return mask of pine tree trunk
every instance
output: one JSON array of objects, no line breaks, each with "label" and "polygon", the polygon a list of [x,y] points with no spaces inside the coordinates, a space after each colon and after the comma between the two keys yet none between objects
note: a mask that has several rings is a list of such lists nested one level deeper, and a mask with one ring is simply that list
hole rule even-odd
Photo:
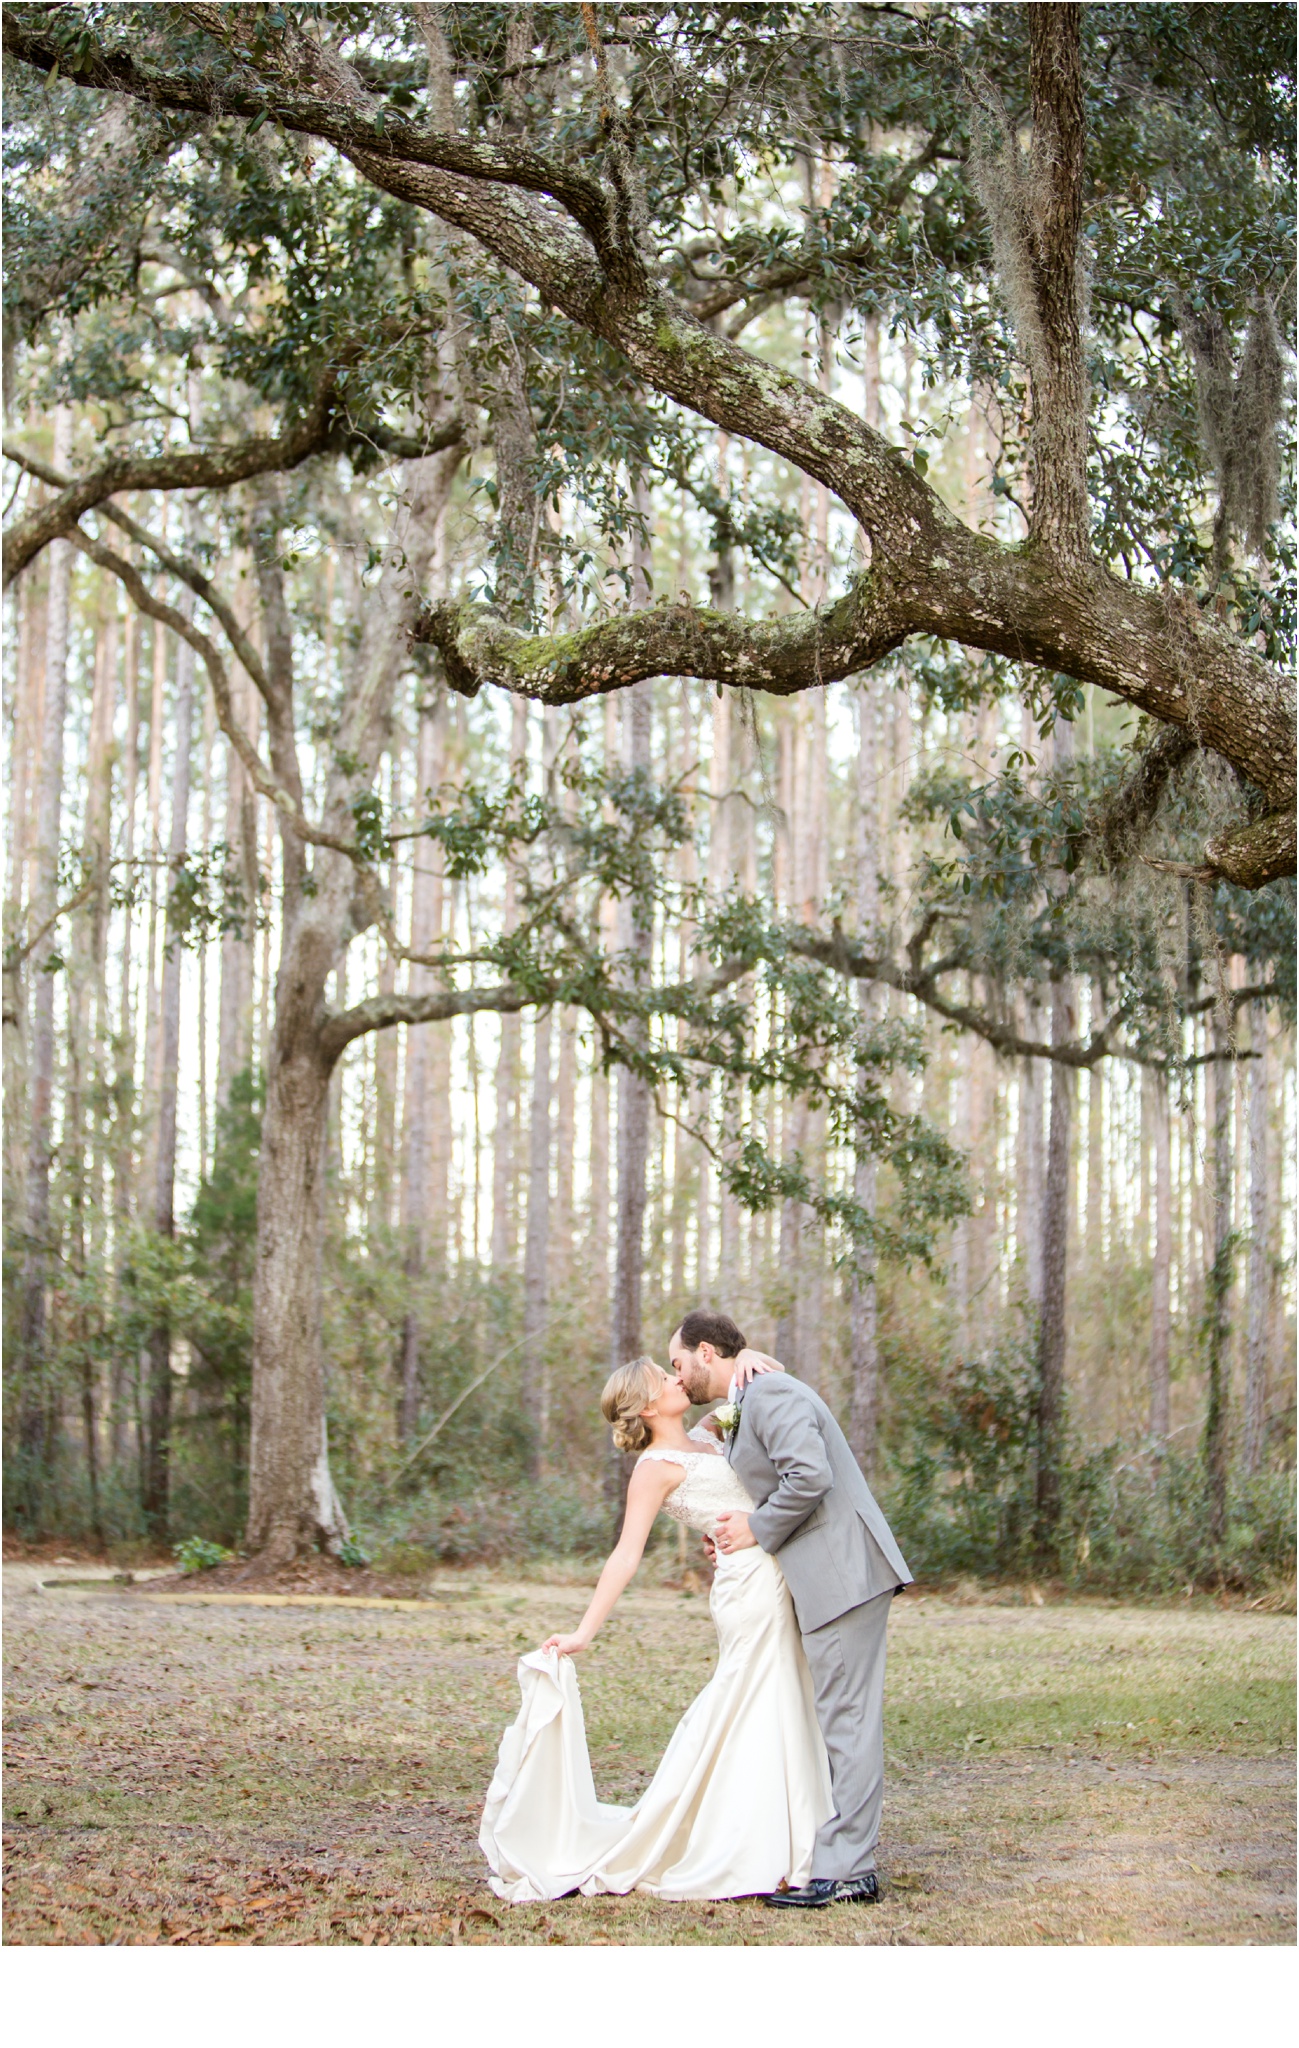
[{"label": "pine tree trunk", "polygon": [[27,976],[16,955],[22,943],[27,896],[33,797],[40,775],[40,663],[43,659],[43,631],[38,645],[36,622],[43,592],[33,571],[19,583],[15,598],[19,619],[16,638],[11,797],[7,815],[6,884],[3,942],[4,1158],[4,1211],[10,1231],[20,1238],[25,1232],[28,1054]]},{"label": "pine tree trunk", "polygon": [[[1043,1073],[1041,1060],[1030,1057],[1020,1062],[1020,1131],[1019,1192],[1017,1204],[1017,1238],[1024,1260],[1025,1293],[1032,1319],[1040,1318],[1043,1287],[1042,1247],[1045,1162],[1043,1140]],[[1024,1036],[1040,1040],[1043,1029],[1042,1007],[1033,996],[1026,996],[1024,1004]]]},{"label": "pine tree trunk", "polygon": [[[416,1296],[429,1251],[434,1194],[433,1176],[432,1081],[433,1032],[429,1027],[416,1027],[406,1032],[401,1217],[405,1243],[404,1268],[411,1285],[402,1328],[398,1433],[401,1442],[410,1438],[417,1428],[420,1397],[420,1316]],[[426,953],[435,950],[441,923],[441,876],[432,840],[412,840],[411,914],[410,947],[413,952]],[[421,814],[428,790],[436,790],[442,779],[442,698],[430,696],[420,708],[416,764],[416,805]],[[435,986],[434,970],[414,963],[408,971],[411,992],[424,993]]]},{"label": "pine tree trunk", "polygon": [[1268,1343],[1271,1269],[1269,1235],[1268,1109],[1269,1103],[1269,1052],[1267,1012],[1263,1002],[1250,1004],[1251,1050],[1255,1056],[1248,1064],[1249,1240],[1247,1279],[1248,1303],[1243,1462],[1246,1473],[1256,1474],[1263,1466],[1266,1444]]},{"label": "pine tree trunk", "polygon": [[[618,1068],[617,1175],[614,1239],[614,1271],[610,1324],[610,1365],[613,1370],[642,1353],[642,1303],[650,1107],[649,1083],[625,1067]],[[624,695],[625,767],[648,774],[651,766],[653,684],[643,681]],[[648,973],[653,933],[639,903],[622,905],[621,937],[632,975]],[[630,1468],[628,1459],[610,1452],[606,1465],[606,1496],[620,1529]],[[644,546],[636,545],[633,582],[637,601],[643,604],[648,596],[648,576]],[[637,480],[638,501],[647,515],[643,482]]]},{"label": "pine tree trunk", "polygon": [[[1036,1514],[1038,1546],[1048,1560],[1055,1555],[1060,1508],[1065,1415],[1066,1293],[1073,1093],[1075,1081],[1073,1070],[1054,1061],[1051,1069],[1050,1114],[1042,1224],[1042,1292],[1037,1344],[1036,1426],[1037,1432]],[[1067,979],[1053,985],[1051,1012],[1052,1044],[1065,1043],[1073,1032],[1072,1001]]]},{"label": "pine tree trunk", "polygon": [[[641,1315],[650,1102],[649,1084],[625,1067],[618,1069],[617,1180],[610,1368],[623,1364],[639,1354],[642,1347]],[[649,771],[652,703],[649,684],[640,684],[627,694],[627,767]],[[627,906],[623,939],[634,968],[649,962],[651,933],[635,906]]]},{"label": "pine tree trunk", "polygon": [[[31,1035],[30,1132],[26,1179],[25,1219],[27,1247],[24,1265],[18,1438],[32,1463],[46,1464],[49,1455],[48,1314],[47,1293],[52,1259],[50,1193],[55,1058],[54,969],[45,967],[58,940],[53,930],[33,955],[34,990]],[[30,925],[33,935],[51,920],[58,902],[59,850],[62,811],[72,548],[68,542],[54,541],[49,548],[43,720]],[[71,457],[71,409],[61,405],[54,415],[53,464],[65,473]]]},{"label": "pine tree trunk", "polygon": [[[516,1015],[501,1018],[499,1048],[495,1082],[496,1116],[493,1149],[493,1194],[491,1262],[495,1278],[501,1281],[514,1263],[518,1239],[514,1224],[514,1175],[521,1040],[521,1023]],[[527,703],[523,698],[513,698],[510,755],[511,773],[521,774],[526,762],[527,738]],[[517,922],[517,882],[511,867],[506,875],[502,930],[509,933]]]},{"label": "pine tree trunk", "polygon": [[1155,1219],[1151,1301],[1151,1331],[1149,1365],[1149,1435],[1161,1451],[1168,1438],[1170,1426],[1170,1362],[1172,1226],[1172,1188],[1168,1086],[1166,1076],[1160,1070],[1146,1069],[1153,1129]]},{"label": "pine tree trunk", "polygon": [[524,1269],[523,1350],[523,1409],[528,1431],[527,1459],[530,1476],[536,1477],[547,1468],[549,1444],[550,1392],[547,1356],[548,1261],[551,1205],[550,1172],[551,1134],[551,1063],[552,1012],[547,1010],[538,1015],[533,1032],[533,1067],[530,1105],[528,1171]]},{"label": "pine tree trunk", "polygon": [[[175,737],[168,858],[169,888],[161,978],[157,1135],[155,1143],[152,1224],[159,1237],[173,1239],[183,952],[176,933],[171,907],[187,851],[187,837],[195,664],[194,650],[183,640],[178,649],[175,712]],[[154,1537],[164,1541],[168,1532],[170,1484],[172,1380],[170,1325],[161,1318],[150,1333],[147,1449],[141,1502]],[[180,605],[186,616],[192,616],[194,598],[187,591]]]},{"label": "pine tree trunk", "polygon": [[[255,930],[259,893],[256,801],[236,752],[227,747],[224,838],[229,851],[231,893],[240,900],[241,912],[238,924],[222,934],[220,949],[220,986],[218,1028],[217,1106],[227,1107],[234,1077],[249,1067],[253,1059],[253,1006]],[[256,743],[260,724],[260,700],[250,681],[237,669],[232,679],[236,697],[236,709],[250,738]],[[245,619],[242,623],[253,638],[253,626]]]},{"label": "pine tree trunk", "polygon": [[[150,1191],[155,1185],[160,1042],[160,999],[159,972],[160,930],[164,907],[162,823],[163,740],[169,636],[160,622],[153,622],[148,773],[148,928],[141,1096],[142,1153],[141,1184]],[[165,580],[159,578],[159,593],[166,596]]]},{"label": "pine tree trunk", "polygon": [[[114,1061],[116,1112],[112,1163],[114,1237],[120,1244],[132,1214],[136,1194],[133,1135],[136,1100],[136,1063],[133,942],[135,915],[130,899],[122,912],[119,960],[119,1008]],[[121,843],[125,874],[134,891],[139,879],[135,868],[139,749],[139,673],[140,619],[129,606],[124,619],[123,656],[123,687],[125,703],[125,734],[122,760],[123,818]],[[126,1460],[130,1416],[128,1358],[123,1346],[115,1345],[109,1369],[110,1461],[116,1467]]]},{"label": "pine tree trunk", "polygon": [[552,1265],[557,1285],[564,1289],[571,1276],[573,1250],[576,1123],[577,1029],[573,1010],[564,1007],[559,1013],[559,1046],[555,1090],[555,1187]]},{"label": "pine tree trunk", "polygon": [[[642,1348],[642,1301],[647,1168],[649,1145],[650,1093],[648,1083],[625,1068],[618,1069],[618,1167],[615,1232],[615,1265],[611,1322],[611,1363],[615,1367],[639,1355]],[[653,683],[643,681],[624,695],[624,759],[627,770],[649,776],[652,764]],[[646,480],[638,473],[633,482],[634,502],[643,529],[632,536],[632,602],[641,609],[652,599],[650,540],[652,514]],[[625,904],[622,937],[632,975],[647,976],[652,952],[652,929],[640,902]],[[620,1474],[619,1520],[627,1477],[625,1465]]]},{"label": "pine tree trunk", "polygon": [[76,1347],[83,1439],[93,1535],[102,1548],[96,1351],[93,1339],[94,1311],[85,1291],[88,1252],[103,1252],[102,1154],[94,1077],[105,1071],[107,990],[105,981],[112,768],[111,738],[116,696],[116,618],[101,612],[96,625],[94,672],[84,783],[85,799],[81,855],[84,874],[96,884],[94,896],[76,921],[70,947],[68,1081],[62,1150],[68,1166],[69,1208],[69,1266],[79,1285],[71,1332]]},{"label": "pine tree trunk", "polygon": [[1226,1536],[1229,1438],[1229,1298],[1233,1275],[1231,1119],[1232,1072],[1230,1023],[1215,1003],[1212,1027],[1212,1046],[1218,1056],[1209,1065],[1212,1082],[1212,1256],[1205,1279],[1208,1386],[1203,1451],[1208,1487],[1208,1537],[1216,1548]]},{"label": "pine tree trunk", "polygon": [[[396,1178],[398,1034],[390,1030],[376,1034],[373,1052],[373,1113],[371,1139],[371,1172],[368,1210],[371,1230],[383,1238],[392,1224],[394,1187]],[[394,732],[388,795],[390,815],[400,815],[401,791],[400,736]],[[382,947],[376,983],[379,995],[392,994],[396,988],[396,963],[388,946]],[[390,863],[386,897],[389,914],[396,921],[397,862]]]},{"label": "pine tree trunk", "polygon": [[[879,1374],[877,1261],[873,1246],[868,1242],[857,1249],[850,1290],[850,1394],[849,1443],[867,1478],[874,1476],[878,1444]],[[860,945],[869,951],[875,944],[880,920],[879,860],[881,708],[877,686],[867,678],[855,693],[858,722],[857,785],[857,926]],[[862,1149],[854,1162],[853,1193],[869,1224],[875,1222],[877,1195],[877,1164],[874,1155]],[[863,1031],[869,1033],[880,1018],[881,1006],[877,985],[864,980],[857,985]]]}]

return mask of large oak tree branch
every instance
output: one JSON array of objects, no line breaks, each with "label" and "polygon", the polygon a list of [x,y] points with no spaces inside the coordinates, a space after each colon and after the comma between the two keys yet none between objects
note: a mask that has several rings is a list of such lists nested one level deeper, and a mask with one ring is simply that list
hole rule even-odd
[{"label": "large oak tree branch", "polygon": [[[160,72],[137,60],[128,48],[96,45],[80,56],[75,83],[126,95],[147,105],[211,117],[269,118],[290,131],[318,136],[348,153],[358,147],[376,156],[440,169],[485,183],[507,185],[557,201],[599,250],[608,239],[611,225],[610,196],[596,179],[510,140],[474,141],[457,134],[421,128],[366,91],[357,73],[323,44],[289,26],[278,44],[263,45],[254,65],[251,45],[259,25],[248,10],[195,4],[184,11],[234,58],[233,69],[222,73],[196,66],[183,72]],[[56,27],[60,8],[12,6],[3,11],[3,48],[48,74],[64,54]]]},{"label": "large oak tree branch", "polygon": [[[690,310],[652,282],[619,242],[617,191],[511,143],[480,144],[387,119],[378,133],[360,80],[308,38],[298,37],[283,62],[304,77],[315,68],[311,91],[289,92],[280,76],[147,73],[124,51],[94,53],[79,81],[182,110],[245,115],[266,110],[287,126],[331,140],[376,185],[470,234],[564,314],[620,351],[645,383],[725,429],[769,448],[836,493],[871,538],[871,574],[808,634],[702,614],[685,623],[658,612],[553,640],[512,639],[492,614],[430,612],[420,630],[445,650],[463,690],[487,680],[563,703],[659,672],[794,691],[868,666],[911,634],[926,634],[1043,666],[1107,690],[1216,749],[1265,794],[1268,817],[1226,833],[1205,851],[1214,872],[1248,887],[1294,871],[1294,686],[1210,620],[1131,583],[1120,583],[1087,554],[1077,496],[1078,342],[1076,209],[1081,171],[1081,85],[1073,8],[1038,9],[1031,56],[1040,205],[1034,211],[1034,299],[1041,344],[1035,378],[1035,443],[1042,455],[1034,536],[1025,547],[1003,546],[964,527],[900,453],[835,400],[705,328]],[[3,13],[6,47],[47,70],[58,53],[50,14],[11,6]],[[245,34],[222,8],[190,10],[227,43]]]},{"label": "large oak tree branch", "polygon": [[426,608],[415,635],[440,647],[450,683],[465,695],[490,682],[545,702],[566,704],[656,675],[688,676],[785,695],[865,670],[913,634],[926,634],[1032,663],[1096,684],[1221,753],[1263,791],[1272,809],[1261,823],[1228,832],[1205,851],[1220,875],[1249,888],[1294,871],[1294,685],[1222,629],[1145,588],[1118,580],[1093,563],[1073,570],[1032,546],[1011,550],[965,532],[949,537],[946,554],[928,565],[879,561],[837,603],[822,611],[762,623],[687,606],[660,606],[555,636],[520,633],[489,609],[461,603]]},{"label": "large oak tree branch", "polygon": [[[119,507],[107,501],[94,508],[99,518],[106,518],[155,556],[159,563],[196,593],[219,621],[235,655],[268,705],[271,700],[271,688],[260,658],[227,600],[195,564],[173,552],[164,542]],[[73,482],[48,464],[7,442],[2,450],[5,456],[60,491],[73,488]]]},{"label": "large oak tree branch", "polygon": [[[176,450],[148,458],[126,451],[59,492],[56,497],[17,518],[4,538],[4,582],[5,588],[49,541],[68,532],[80,516],[117,492],[198,488],[222,489],[266,471],[293,468],[326,445],[331,425],[333,394],[331,378],[305,418],[277,437],[256,436],[228,448]],[[6,447],[5,455],[31,469],[32,462]]]},{"label": "large oak tree branch", "polygon": [[[333,372],[329,373],[307,417],[278,436],[259,436],[231,446],[176,450],[148,458],[125,451],[82,479],[63,480],[55,497],[17,518],[4,537],[3,587],[7,586],[52,539],[69,532],[84,512],[98,507],[115,494],[141,490],[223,489],[261,474],[289,470],[333,445],[338,428]],[[387,434],[387,429],[370,429],[364,437],[386,451],[403,455],[432,453],[452,445],[463,437],[463,425],[457,419],[436,429],[425,439]],[[50,483],[56,473],[13,443],[4,444],[4,457]]]}]

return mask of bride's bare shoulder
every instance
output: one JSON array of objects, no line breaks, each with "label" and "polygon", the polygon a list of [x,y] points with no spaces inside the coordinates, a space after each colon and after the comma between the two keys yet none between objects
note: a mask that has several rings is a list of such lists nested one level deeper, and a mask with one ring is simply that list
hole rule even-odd
[{"label": "bride's bare shoulder", "polygon": [[650,1450],[641,1453],[629,1481],[629,1494],[633,1490],[644,1496],[665,1495],[673,1490],[685,1476],[685,1463],[674,1458],[671,1454]]}]

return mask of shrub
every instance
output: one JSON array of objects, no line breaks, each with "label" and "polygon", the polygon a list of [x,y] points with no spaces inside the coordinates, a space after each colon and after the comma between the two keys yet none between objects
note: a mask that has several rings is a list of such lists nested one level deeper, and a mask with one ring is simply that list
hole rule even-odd
[{"label": "shrub", "polygon": [[233,1561],[235,1553],[196,1535],[192,1535],[176,1546],[173,1552],[182,1573],[189,1574],[210,1570],[220,1565]]},{"label": "shrub", "polygon": [[1296,1541],[1294,1490],[1290,1473],[1235,1474],[1229,1489],[1227,1531],[1220,1547],[1210,1542],[1207,1480],[1201,1457],[1143,1441],[1088,1449],[1068,1440],[1061,1475],[1061,1510],[1053,1557],[1044,1561],[1034,1537],[1035,1440],[1032,1361],[1024,1350],[1006,1346],[986,1361],[960,1361],[943,1377],[927,1409],[913,1419],[911,1441],[881,1491],[893,1527],[913,1572],[922,1577],[1012,1578],[1048,1568],[1052,1577],[1079,1591],[1160,1594],[1193,1585],[1256,1593],[1294,1574]]}]

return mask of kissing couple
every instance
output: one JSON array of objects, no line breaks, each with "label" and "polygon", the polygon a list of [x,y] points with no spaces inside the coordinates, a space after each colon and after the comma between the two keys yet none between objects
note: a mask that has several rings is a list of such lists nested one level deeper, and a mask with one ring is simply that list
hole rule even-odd
[{"label": "kissing couple", "polygon": [[[479,1835],[497,1895],[512,1903],[584,1894],[642,1892],[677,1900],[759,1896],[773,1908],[813,1908],[877,1898],[876,1855],[883,1791],[882,1715],[887,1621],[893,1596],[912,1575],[829,1407],[774,1360],[751,1349],[730,1317],[699,1309],[686,1316],[669,1342],[670,1373],[643,1357],[613,1373],[600,1402],[619,1451],[640,1453],[629,1483],[622,1532],[575,1633],[555,1635],[519,1661],[521,1712],[503,1737]],[[679,1721],[651,1783],[633,1808],[600,1803],[596,1797],[573,1658],[587,1648],[632,1579],[659,1511],[701,1532],[717,1564],[709,1603],[718,1638],[717,1670]],[[688,1433],[683,1420],[692,1405],[726,1402]]]}]

